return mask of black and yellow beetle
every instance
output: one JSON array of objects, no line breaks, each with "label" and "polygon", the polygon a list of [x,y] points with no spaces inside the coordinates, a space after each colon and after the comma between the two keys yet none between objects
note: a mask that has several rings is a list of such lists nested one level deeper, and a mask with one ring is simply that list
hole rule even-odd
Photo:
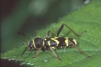
[{"label": "black and yellow beetle", "polygon": [[[78,37],[82,35],[84,32],[80,34],[75,33],[72,29],[65,24],[62,24],[60,28],[59,29],[56,34],[55,34],[50,31],[48,31],[46,37],[44,39],[39,37],[35,38],[29,42],[28,46],[27,46],[21,55],[22,56],[29,46],[30,50],[35,49],[37,49],[36,55],[33,57],[36,58],[40,52],[40,50],[44,50],[43,51],[50,49],[54,55],[57,59],[62,60],[60,58],[55,52],[53,48],[57,48],[56,49],[63,47],[74,47],[81,53],[88,57],[91,57],[85,53],[77,47],[77,41],[75,39],[71,38],[63,37],[59,37],[59,35],[65,25],[71,32],[73,32],[74,35]],[[50,33],[51,33],[55,36],[51,36],[50,38]],[[18,33],[21,34],[25,37],[27,37],[22,33]]]}]

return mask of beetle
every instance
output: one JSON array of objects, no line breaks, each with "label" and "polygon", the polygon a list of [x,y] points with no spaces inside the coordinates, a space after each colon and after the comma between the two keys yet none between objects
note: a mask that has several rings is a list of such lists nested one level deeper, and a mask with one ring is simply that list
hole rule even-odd
[{"label": "beetle", "polygon": [[[42,51],[49,50],[49,48],[57,59],[61,60],[61,59],[56,53],[53,48],[57,49],[63,47],[74,47],[81,53],[88,57],[91,57],[85,53],[79,48],[77,46],[78,43],[77,42],[74,38],[63,37],[59,37],[60,32],[63,30],[64,26],[68,28],[75,36],[79,37],[83,35],[86,31],[85,31],[80,34],[78,34],[68,26],[66,24],[62,24],[56,33],[55,35],[53,32],[49,31],[48,30],[47,34],[45,38],[37,37],[31,40],[28,45],[22,53],[21,56],[24,54],[28,47],[29,49],[30,47],[30,50],[36,49],[37,51],[34,57],[35,59],[39,54],[41,49]],[[28,39],[23,33],[19,32],[18,34],[22,34],[24,37]],[[51,33],[53,36],[50,36]]]}]

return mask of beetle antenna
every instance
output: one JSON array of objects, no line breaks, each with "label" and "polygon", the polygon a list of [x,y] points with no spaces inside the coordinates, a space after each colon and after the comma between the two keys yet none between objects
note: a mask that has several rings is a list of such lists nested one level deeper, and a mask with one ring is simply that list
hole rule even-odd
[{"label": "beetle antenna", "polygon": [[21,56],[22,58],[22,56],[25,52],[29,46],[28,45],[22,53]]},{"label": "beetle antenna", "polygon": [[20,32],[17,33],[20,34],[26,38],[26,40],[27,40],[31,39],[27,37],[26,36],[24,33]]},{"label": "beetle antenna", "polygon": [[[26,35],[24,33],[20,32],[17,33],[20,34],[25,37],[26,40],[29,40],[28,36],[27,38]],[[22,56],[25,52],[29,46],[29,44],[22,53],[21,56],[22,58]]]}]

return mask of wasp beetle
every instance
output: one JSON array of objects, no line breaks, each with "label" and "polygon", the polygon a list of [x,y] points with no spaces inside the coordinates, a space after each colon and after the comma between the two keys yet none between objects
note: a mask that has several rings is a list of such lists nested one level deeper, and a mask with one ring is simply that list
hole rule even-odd
[{"label": "wasp beetle", "polygon": [[[85,31],[83,33],[79,34],[78,34],[71,29],[70,27],[65,24],[62,24],[56,33],[57,34],[55,34],[50,31],[48,31],[46,37],[44,38],[38,37],[31,40],[28,45],[22,53],[21,56],[22,56],[27,49],[28,48],[30,48],[30,50],[35,49],[37,49],[37,51],[34,57],[35,59],[37,57],[40,52],[40,50],[44,51],[50,49],[54,55],[57,59],[61,60],[61,59],[56,53],[53,48],[57,49],[63,47],[74,47],[81,53],[88,57],[91,57],[85,53],[79,48],[77,47],[77,43],[78,44],[76,40],[72,38],[63,37],[59,37],[60,32],[61,32],[64,27],[64,26],[68,28],[74,35],[78,37],[82,35],[83,35],[83,34]],[[19,34],[21,34],[25,37],[27,38],[23,33],[19,32]],[[54,35],[55,36],[51,36],[50,38],[50,33]]]}]

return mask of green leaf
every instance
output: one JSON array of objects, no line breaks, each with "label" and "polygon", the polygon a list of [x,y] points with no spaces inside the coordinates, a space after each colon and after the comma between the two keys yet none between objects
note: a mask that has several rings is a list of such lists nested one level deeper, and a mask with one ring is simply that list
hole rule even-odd
[{"label": "green leaf", "polygon": [[78,52],[80,51],[78,51],[74,48],[57,49],[56,52],[60,57],[63,61],[60,61],[54,57],[54,56],[50,50],[43,52],[41,50],[41,52],[37,58],[32,58],[35,54],[36,50],[34,50],[31,52],[30,53],[29,49],[26,51],[22,58],[20,56],[23,51],[27,46],[27,42],[26,41],[24,46],[20,46],[9,51],[2,54],[1,53],[1,58],[4,59],[19,61],[23,61],[22,62],[21,64],[25,64],[30,65],[34,67],[99,67],[101,66],[100,62],[101,62],[101,32],[100,28],[101,30],[101,12],[100,14],[101,10],[101,0],[97,1],[93,0],[89,5],[87,5],[81,9],[76,12],[73,13],[67,16],[66,16],[61,20],[59,20],[59,23],[53,24],[46,27],[48,28],[44,29],[39,30],[39,31],[36,36],[40,36],[39,35],[44,38],[45,34],[49,30],[55,33],[61,25],[61,24],[65,23],[66,24],[71,28],[78,33],[80,33],[86,30],[87,31],[82,37],[78,38],[71,33],[73,32],[71,32],[65,27],[61,33],[60,36],[71,37],[75,38],[78,42],[79,43],[78,47],[87,54],[91,56],[93,58],[90,58],[90,59],[83,55]]}]

